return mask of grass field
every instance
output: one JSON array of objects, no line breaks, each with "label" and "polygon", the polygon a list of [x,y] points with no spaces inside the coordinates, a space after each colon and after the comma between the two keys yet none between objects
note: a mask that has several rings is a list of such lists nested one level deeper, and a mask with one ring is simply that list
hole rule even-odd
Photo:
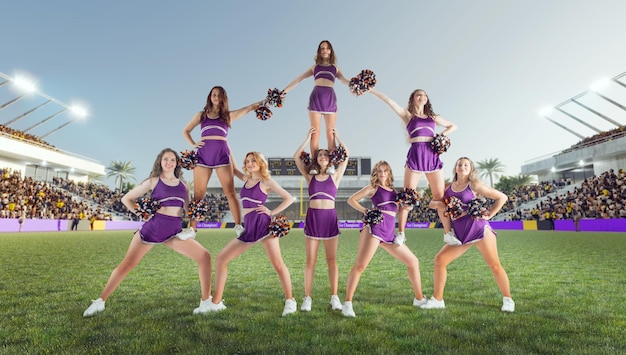
[{"label": "grass field", "polygon": [[[329,295],[324,254],[320,253],[316,275],[312,312],[282,317],[283,295],[276,275],[260,246],[255,246],[231,263],[224,297],[228,310],[198,317],[191,314],[201,298],[195,263],[163,246],[155,247],[108,300],[106,311],[92,318],[84,319],[81,313],[99,294],[112,271],[122,258],[129,244],[131,232],[81,232],[0,234],[0,354],[42,353],[66,354],[85,353],[186,353],[209,354],[236,353],[245,354],[276,353],[295,354],[392,353],[577,354],[623,354],[626,350],[626,235],[619,233],[585,233],[500,231],[498,239],[501,260],[509,275],[516,313],[500,312],[501,297],[490,272],[475,247],[450,266],[445,296],[447,309],[441,310],[422,310],[412,307],[413,297],[404,266],[380,249],[363,275],[353,302],[357,318],[347,319],[327,307]],[[442,245],[440,230],[408,230],[407,243],[420,259],[424,293],[432,295],[433,257]],[[291,271],[294,291],[299,307],[303,294],[304,245],[302,230],[294,230],[280,241],[284,258]],[[358,239],[358,230],[344,230],[339,245],[340,297],[343,301],[346,277],[354,261]],[[231,230],[202,230],[197,238],[214,256],[232,237]]]}]

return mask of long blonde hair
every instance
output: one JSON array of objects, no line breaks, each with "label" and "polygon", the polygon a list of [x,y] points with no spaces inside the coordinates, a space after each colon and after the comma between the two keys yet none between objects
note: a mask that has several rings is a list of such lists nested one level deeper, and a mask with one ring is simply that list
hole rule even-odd
[{"label": "long blonde hair", "polygon": [[455,162],[453,170],[453,182],[457,181],[458,177],[456,172],[456,168],[458,164],[461,160],[467,160],[470,164],[469,182],[480,182],[480,179],[476,170],[473,162],[470,158],[466,157],[461,157]]},{"label": "long blonde hair", "polygon": [[372,169],[370,177],[370,185],[375,188],[379,184],[377,172],[380,167],[387,168],[388,172],[389,172],[386,181],[383,182],[383,186],[393,188],[393,173],[391,167],[388,162],[380,160],[382,161],[377,162]]},{"label": "long blonde hair", "polygon": [[245,164],[245,160],[248,156],[252,155],[254,159],[259,167],[259,174],[261,175],[261,179],[264,180],[270,178],[270,173],[268,169],[268,164],[262,153],[254,151],[246,153],[243,166],[243,171],[246,177],[251,177],[251,173],[246,170]]}]

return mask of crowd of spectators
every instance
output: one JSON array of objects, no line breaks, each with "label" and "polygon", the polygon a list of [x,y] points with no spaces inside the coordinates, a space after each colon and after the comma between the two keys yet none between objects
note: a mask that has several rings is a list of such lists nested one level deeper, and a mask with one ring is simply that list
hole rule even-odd
[{"label": "crowd of spectators", "polygon": [[626,135],[626,130],[624,125],[615,129],[608,131],[604,131],[590,137],[585,138],[579,142],[561,152],[561,153],[565,153],[579,149],[608,141],[615,139],[620,138]]},{"label": "crowd of spectators", "polygon": [[0,125],[0,133],[6,136],[8,136],[19,140],[26,141],[40,145],[44,146],[50,149],[56,149],[54,146],[44,141],[37,136],[19,131],[3,125]]},{"label": "crowd of spectators", "polygon": [[[20,171],[13,171],[7,167],[1,170],[0,183],[2,194],[0,200],[0,218],[56,219],[65,219],[69,220],[94,218],[100,220],[111,219],[112,214],[123,216],[127,219],[132,219],[136,216],[130,214],[121,202],[122,193],[116,190],[112,190],[104,185],[90,182],[86,183],[54,177],[51,183],[37,181],[30,177],[23,178]],[[202,221],[221,221],[225,216],[228,207],[227,200],[224,194],[206,194],[205,202],[209,208]]]}]

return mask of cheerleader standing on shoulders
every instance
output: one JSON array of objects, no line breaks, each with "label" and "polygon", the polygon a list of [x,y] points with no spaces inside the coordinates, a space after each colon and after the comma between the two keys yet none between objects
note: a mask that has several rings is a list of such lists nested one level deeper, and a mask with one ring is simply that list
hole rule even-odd
[{"label": "cheerleader standing on shoulders", "polygon": [[[260,106],[262,101],[255,103],[234,111],[229,111],[228,97],[226,91],[221,86],[214,86],[208,95],[207,101],[203,110],[195,114],[183,130],[183,136],[191,146],[197,150],[198,162],[193,170],[194,184],[194,193],[193,197],[196,202],[203,200],[206,194],[207,185],[214,169],[216,172],[235,222],[234,231],[238,237],[245,230],[241,224],[241,209],[236,196],[230,150],[227,140],[227,136],[231,123]],[[197,219],[191,218],[190,227],[182,232],[184,237],[194,237],[196,232]],[[195,141],[191,135],[192,130],[199,124],[201,128],[201,140]]]},{"label": "cheerleader standing on shoulders", "polygon": [[[407,157],[404,172],[404,188],[415,190],[422,175],[426,176],[434,201],[443,201],[444,185],[444,175],[442,170],[443,164],[436,152],[431,147],[431,143],[434,139],[436,125],[446,128],[440,134],[446,136],[457,129],[456,125],[436,114],[433,110],[427,94],[422,90],[414,90],[409,97],[407,108],[403,108],[384,94],[374,89],[368,91],[387,104],[403,121],[407,129],[411,144]],[[404,238],[405,228],[409,212],[412,207],[406,206],[399,211],[398,222],[398,237]],[[444,228],[444,237],[449,234],[453,234],[449,221],[441,213],[439,216]]]},{"label": "cheerleader standing on shoulders", "polygon": [[356,261],[348,276],[346,288],[346,297],[342,310],[342,314],[347,317],[355,317],[352,304],[352,300],[362,274],[370,262],[379,246],[407,266],[408,275],[414,292],[413,305],[419,307],[429,301],[422,292],[421,279],[418,259],[405,244],[395,240],[394,232],[395,228],[395,218],[398,207],[396,201],[396,192],[393,186],[393,175],[390,165],[384,161],[379,161],[373,168],[370,179],[370,184],[354,194],[348,200],[348,204],[365,215],[367,220],[368,209],[358,202],[365,198],[370,198],[374,209],[382,211],[382,220],[376,224],[370,223],[361,229]]},{"label": "cheerleader standing on shoulders", "polygon": [[[447,266],[453,261],[465,253],[472,245],[476,245],[493,274],[497,285],[503,297],[502,311],[514,312],[515,304],[511,297],[508,277],[499,260],[496,238],[496,234],[487,221],[497,214],[508,199],[505,194],[481,183],[477,177],[474,164],[469,158],[463,157],[457,160],[453,173],[453,182],[446,188],[444,196],[446,200],[456,197],[462,202],[463,212],[451,221],[456,234],[455,242],[451,241],[443,247],[435,257],[434,262],[434,293],[432,298],[420,308],[429,309],[438,309],[445,308],[443,294],[447,276]],[[468,204],[478,196],[484,196],[496,201],[492,207],[484,211],[481,216],[475,216],[468,214]],[[436,208],[441,212],[445,211],[446,205],[440,201],[431,201],[431,208]]]},{"label": "cheerleader standing on shoulders", "polygon": [[330,304],[333,310],[341,310],[342,306],[341,302],[337,295],[338,283],[337,251],[340,232],[339,230],[337,213],[335,207],[335,200],[337,189],[347,166],[349,153],[333,128],[333,140],[344,147],[346,156],[344,161],[339,163],[333,174],[328,173],[330,158],[328,150],[318,148],[311,159],[311,164],[319,173],[315,175],[309,174],[310,169],[301,158],[305,148],[316,131],[316,128],[310,128],[304,141],[294,154],[294,158],[297,168],[308,183],[309,205],[306,214],[304,234],[305,238],[306,260],[304,279],[305,296],[301,307],[301,311],[310,311],[312,303],[312,292],[315,268],[320,242],[324,244],[331,294]]},{"label": "cheerleader standing on shoulders", "polygon": [[176,152],[168,148],[160,152],[155,161],[149,178],[144,181],[123,196],[121,200],[128,210],[135,214],[138,212],[133,201],[151,191],[151,196],[159,202],[159,207],[154,215],[135,232],[128,250],[122,261],[113,271],[99,298],[93,301],[91,305],[84,311],[83,316],[90,317],[104,310],[106,301],[128,274],[156,244],[163,244],[179,253],[194,259],[198,264],[198,270],[201,287],[202,300],[208,299],[211,291],[211,257],[208,251],[199,243],[192,239],[183,240],[177,235],[181,230],[184,207],[189,201],[189,194],[187,186],[181,178],[181,167],[177,165],[179,158]]},{"label": "cheerleader standing on shoulders", "polygon": [[315,60],[315,65],[308,69],[284,88],[283,93],[287,93],[303,80],[312,76],[314,77],[314,87],[311,93],[308,107],[310,124],[315,130],[311,138],[310,145],[311,155],[319,148],[319,135],[321,124],[321,117],[324,117],[327,141],[328,143],[328,150],[331,151],[335,148],[334,133],[334,129],[336,125],[337,111],[337,100],[334,88],[335,79],[339,79],[339,81],[348,86],[350,82],[344,76],[339,68],[336,64],[337,60],[332,46],[329,41],[325,40],[319,43]]},{"label": "cheerleader standing on shoulders", "polygon": [[[289,271],[282,258],[280,249],[279,238],[270,235],[270,219],[284,210],[295,201],[291,195],[270,177],[267,162],[260,152],[249,152],[245,156],[243,174],[234,163],[234,174],[245,183],[240,191],[246,228],[240,236],[227,244],[216,257],[215,288],[212,298],[202,302],[200,307],[195,311],[199,313],[216,312],[226,309],[222,299],[228,272],[228,265],[230,261],[242,254],[259,241],[263,246],[271,263],[277,272],[286,300],[282,316],[296,312],[297,308],[296,301],[293,297],[291,280]],[[272,190],[282,198],[282,202],[273,210],[268,209],[265,204],[268,194]]]}]

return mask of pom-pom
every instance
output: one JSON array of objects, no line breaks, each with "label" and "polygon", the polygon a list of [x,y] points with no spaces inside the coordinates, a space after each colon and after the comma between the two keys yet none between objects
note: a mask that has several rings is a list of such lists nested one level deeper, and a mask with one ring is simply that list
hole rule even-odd
[{"label": "pom-pom", "polygon": [[198,161],[198,159],[196,151],[192,150],[191,151],[185,150],[185,151],[181,152],[180,158],[178,163],[181,167],[185,169],[190,170],[194,169]]},{"label": "pom-pom", "polygon": [[135,201],[134,206],[137,211],[137,215],[143,219],[147,219],[149,217],[154,215],[159,208],[159,204],[157,200],[151,197],[140,197]]},{"label": "pom-pom", "polygon": [[433,151],[437,154],[441,154],[445,152],[449,149],[450,145],[450,138],[442,134],[436,134],[434,138],[431,142],[431,147]]},{"label": "pom-pom", "polygon": [[419,198],[416,191],[413,189],[404,187],[401,191],[397,193],[396,198],[396,203],[397,203],[401,206],[407,206],[412,208],[413,207],[418,204],[418,200]]},{"label": "pom-pom", "polygon": [[282,107],[284,102],[284,98],[285,94],[283,92],[276,88],[272,89],[268,89],[268,92],[265,100],[268,104],[273,106],[276,107]]},{"label": "pom-pom", "polygon": [[276,238],[280,238],[288,234],[291,228],[289,221],[285,215],[276,215],[272,217],[269,226],[269,234]]},{"label": "pom-pom", "polygon": [[189,204],[187,214],[190,219],[195,219],[197,220],[202,218],[206,215],[209,210],[209,206],[205,201],[204,199],[198,201],[192,200]]},{"label": "pom-pom", "polygon": [[446,206],[445,211],[445,215],[448,216],[453,220],[459,218],[463,212],[463,203],[460,199],[455,196],[451,196],[451,197],[445,200]]},{"label": "pom-pom", "polygon": [[363,221],[365,225],[375,225],[381,222],[383,219],[382,211],[376,208],[372,208],[374,209],[367,209],[366,213],[364,214]]},{"label": "pom-pom", "polygon": [[489,215],[488,209],[486,205],[486,199],[473,198],[468,204],[468,214],[474,219],[481,219]]},{"label": "pom-pom", "polygon": [[257,109],[255,111],[256,117],[260,120],[264,121],[270,119],[272,115],[272,111],[265,105],[259,105]]},{"label": "pom-pom", "polygon": [[306,166],[307,164],[307,166],[311,164],[311,157],[310,153],[303,151],[300,155],[300,160],[302,160],[303,161]]},{"label": "pom-pom", "polygon": [[349,88],[352,94],[359,96],[363,94],[371,89],[375,87],[376,81],[375,75],[372,70],[368,69],[364,69],[355,77],[351,78],[349,85]]},{"label": "pom-pom", "polygon": [[337,165],[345,161],[348,157],[345,149],[346,148],[341,145],[340,145],[335,149],[334,149],[329,153],[330,159],[330,163],[333,164]]}]

